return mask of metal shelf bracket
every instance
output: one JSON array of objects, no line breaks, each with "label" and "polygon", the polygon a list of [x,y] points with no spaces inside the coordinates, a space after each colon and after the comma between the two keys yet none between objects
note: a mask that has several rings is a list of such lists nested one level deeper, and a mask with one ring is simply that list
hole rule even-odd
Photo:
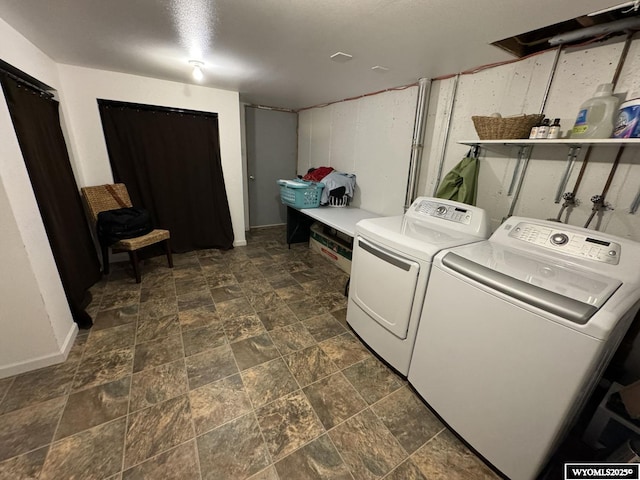
[{"label": "metal shelf bracket", "polygon": [[567,157],[565,170],[558,186],[554,200],[554,203],[559,204],[563,194],[564,193],[570,176],[572,171],[575,164],[575,161],[580,151],[580,147],[572,145],[569,149],[568,157]]},{"label": "metal shelf bracket", "polygon": [[640,190],[639,190],[635,198],[630,207],[630,214],[635,214],[640,206]]},{"label": "metal shelf bracket", "polygon": [[522,168],[527,162],[529,158],[530,154],[531,147],[527,145],[522,145],[518,147],[518,155],[516,164],[514,168],[513,174],[508,191],[507,195],[512,196],[515,190],[518,190],[521,185],[522,181],[521,177],[524,175],[524,169]]}]

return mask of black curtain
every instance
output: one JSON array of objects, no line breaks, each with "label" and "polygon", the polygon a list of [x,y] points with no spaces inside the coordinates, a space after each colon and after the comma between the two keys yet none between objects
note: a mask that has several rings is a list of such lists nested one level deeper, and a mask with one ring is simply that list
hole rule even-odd
[{"label": "black curtain", "polygon": [[1,73],[0,79],[18,140],[53,254],[74,320],[82,328],[89,328],[92,324],[91,317],[84,311],[91,299],[88,289],[100,279],[100,266],[76,182],[74,177],[60,124],[59,104],[48,95],[24,85],[6,73]]},{"label": "black curtain", "polygon": [[234,239],[220,156],[218,124],[217,115],[203,112],[178,111],[157,107],[127,104],[99,100],[100,113],[109,156],[115,180],[126,185],[134,205],[144,207],[150,211],[156,227],[170,230],[172,249],[179,253],[202,248],[232,249]]}]

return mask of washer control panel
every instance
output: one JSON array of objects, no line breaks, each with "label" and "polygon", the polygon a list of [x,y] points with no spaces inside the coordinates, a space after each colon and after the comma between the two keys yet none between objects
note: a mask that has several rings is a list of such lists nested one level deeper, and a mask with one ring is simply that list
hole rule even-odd
[{"label": "washer control panel", "polygon": [[512,229],[508,236],[513,238],[557,251],[568,255],[615,265],[619,263],[621,248],[620,244],[603,239],[569,231],[563,231],[532,223],[520,222]]},{"label": "washer control panel", "polygon": [[470,224],[473,216],[472,211],[464,208],[428,200],[423,200],[414,205],[414,213],[421,215],[435,217],[467,225]]}]

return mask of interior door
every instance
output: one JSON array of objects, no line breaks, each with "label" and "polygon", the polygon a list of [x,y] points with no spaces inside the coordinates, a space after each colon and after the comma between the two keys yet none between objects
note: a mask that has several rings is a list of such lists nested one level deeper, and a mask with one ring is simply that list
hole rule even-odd
[{"label": "interior door", "polygon": [[276,182],[279,179],[290,179],[295,177],[297,158],[297,113],[245,107],[247,157],[248,186],[249,200],[249,221],[251,227],[286,224],[286,209],[280,200],[280,189]]}]

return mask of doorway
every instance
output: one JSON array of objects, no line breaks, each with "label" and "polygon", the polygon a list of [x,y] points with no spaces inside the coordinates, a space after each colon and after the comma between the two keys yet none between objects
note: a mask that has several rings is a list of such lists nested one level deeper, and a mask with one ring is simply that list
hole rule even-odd
[{"label": "doorway", "polygon": [[251,227],[277,225],[286,223],[286,207],[280,202],[280,189],[276,182],[280,179],[292,179],[296,176],[297,153],[297,126],[298,118],[297,113],[256,108],[247,106],[245,110],[249,209],[249,221]]}]

